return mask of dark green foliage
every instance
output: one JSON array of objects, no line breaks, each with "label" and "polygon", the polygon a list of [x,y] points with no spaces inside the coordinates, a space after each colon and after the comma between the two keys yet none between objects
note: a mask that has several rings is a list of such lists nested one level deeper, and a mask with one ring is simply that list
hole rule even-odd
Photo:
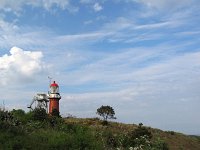
[{"label": "dark green foliage", "polygon": [[0,121],[8,122],[12,122],[13,120],[13,116],[10,112],[2,110],[0,110]]},{"label": "dark green foliage", "polygon": [[79,130],[75,133],[70,133],[70,134],[66,132],[56,130],[42,129],[38,129],[40,130],[35,130],[35,131],[28,134],[15,136],[10,132],[2,132],[0,136],[0,149],[22,149],[39,150],[48,149],[65,150],[72,149],[70,150],[77,149],[102,149],[101,144],[96,141],[93,137],[89,131],[77,129]]},{"label": "dark green foliage", "polygon": [[47,119],[47,114],[45,109],[41,108],[38,108],[34,109],[32,113],[33,117],[34,120],[43,121]]},{"label": "dark green foliage", "polygon": [[108,121],[107,120],[103,120],[102,123],[103,126],[107,126],[108,125]]},{"label": "dark green foliage", "polygon": [[138,138],[145,135],[148,136],[149,140],[150,139],[152,138],[152,134],[151,133],[147,128],[142,126],[144,124],[140,123],[138,127],[138,128],[131,132],[131,138],[133,139]]},{"label": "dark green foliage", "polygon": [[[94,135],[89,128],[81,125],[70,124],[66,124],[62,118],[51,116],[48,117],[45,111],[37,109],[32,112],[26,113],[20,110],[13,110],[12,112],[4,111],[0,111],[0,119],[1,117],[0,126],[0,149],[22,150],[23,149],[36,150],[34,149],[41,150],[47,149],[66,150],[71,150],[78,149],[82,150],[89,149],[103,149],[102,144],[96,140]],[[22,123],[17,126],[12,124],[16,117],[22,120],[27,120]]]},{"label": "dark green foliage", "polygon": [[153,146],[155,150],[169,150],[167,143],[160,139],[160,138],[156,138],[158,139],[156,140],[152,143],[152,148]]},{"label": "dark green foliage", "polygon": [[110,119],[116,119],[115,115],[114,117],[115,113],[114,109],[110,106],[103,106],[103,105],[99,108],[98,108],[96,113],[102,117],[103,117],[104,122],[103,120],[102,124],[105,125],[109,124],[108,123],[107,120]]},{"label": "dark green foliage", "polygon": [[0,126],[3,130],[5,128],[6,129],[10,126],[18,126],[20,123],[18,119],[14,117],[12,113],[8,111],[0,110]]},{"label": "dark green foliage", "polygon": [[170,135],[175,135],[175,132],[173,131],[167,131],[165,132],[172,134]]},{"label": "dark green foliage", "polygon": [[57,117],[61,117],[60,114],[60,113],[57,109],[53,109],[51,115]]},{"label": "dark green foliage", "polygon": [[10,112],[16,117],[24,117],[25,115],[25,111],[21,109],[16,110],[14,109]]},{"label": "dark green foliage", "polygon": [[109,147],[115,147],[115,149],[118,145],[117,137],[113,135],[113,133],[108,130],[107,129],[104,133],[105,141],[106,141],[106,145]]},{"label": "dark green foliage", "polygon": [[63,124],[64,123],[62,118],[54,116],[49,116],[48,119],[48,123],[49,123],[51,127],[56,127]]},{"label": "dark green foliage", "polygon": [[20,122],[18,123],[25,123],[26,122],[28,118],[27,119],[26,114],[24,110],[20,109],[16,110],[14,109],[10,112],[13,116],[14,117]]},{"label": "dark green foliage", "polygon": [[150,131],[145,127],[144,128],[142,123],[140,123],[138,127],[139,128],[137,128],[129,133],[128,134],[128,135],[124,141],[123,145],[129,146],[132,147],[136,147],[140,145],[147,145],[145,146],[149,147],[151,146],[147,143],[150,143],[150,141],[152,137],[152,135]]}]

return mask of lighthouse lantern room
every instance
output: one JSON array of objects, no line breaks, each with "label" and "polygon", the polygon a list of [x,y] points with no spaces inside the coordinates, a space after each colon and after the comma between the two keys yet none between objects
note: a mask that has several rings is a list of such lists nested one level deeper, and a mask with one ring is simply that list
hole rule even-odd
[{"label": "lighthouse lantern room", "polygon": [[58,111],[59,113],[59,101],[61,98],[59,91],[59,86],[54,80],[53,82],[50,86],[49,97],[48,95],[49,99],[49,103],[50,101],[49,106],[49,114],[53,114],[52,113],[54,109]]}]

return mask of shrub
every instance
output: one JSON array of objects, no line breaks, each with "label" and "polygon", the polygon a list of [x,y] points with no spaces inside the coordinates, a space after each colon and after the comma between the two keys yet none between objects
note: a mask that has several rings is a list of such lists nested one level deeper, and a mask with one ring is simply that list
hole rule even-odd
[{"label": "shrub", "polygon": [[169,150],[167,143],[162,140],[159,138],[157,138],[152,144],[153,150]]},{"label": "shrub", "polygon": [[145,127],[141,126],[144,124],[140,123],[138,127],[139,128],[137,128],[129,133],[128,136],[124,142],[126,142],[122,145],[132,146],[131,147],[137,146],[141,144],[143,145],[144,144],[148,144],[148,143],[152,137],[152,135],[150,131]]},{"label": "shrub", "polygon": [[47,114],[45,109],[41,108],[37,108],[33,110],[32,115],[32,116],[34,120],[43,121],[47,119]]},{"label": "shrub", "polygon": [[150,139],[152,138],[152,134],[151,133],[147,128],[142,126],[143,124],[140,123],[138,127],[138,128],[133,131],[132,130],[131,137],[135,139],[136,138],[138,138],[145,135],[148,136],[149,140]]},{"label": "shrub", "polygon": [[57,117],[61,117],[60,114],[60,113],[57,109],[53,109],[51,115]]},{"label": "shrub", "polygon": [[21,109],[16,110],[14,109],[10,112],[13,116],[13,117],[17,119],[20,123],[24,123],[28,121],[26,115],[25,111]]}]

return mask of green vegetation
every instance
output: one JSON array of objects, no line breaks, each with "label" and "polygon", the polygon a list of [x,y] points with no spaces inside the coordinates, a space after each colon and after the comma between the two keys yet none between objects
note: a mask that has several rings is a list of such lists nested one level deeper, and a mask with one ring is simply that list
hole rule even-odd
[{"label": "green vegetation", "polygon": [[60,114],[60,113],[57,109],[53,109],[51,115],[57,117],[61,117]]},{"label": "green vegetation", "polygon": [[116,119],[115,115],[114,117],[115,113],[114,109],[110,106],[103,106],[103,105],[99,108],[98,108],[96,113],[100,116],[103,117],[103,121],[104,120],[102,124],[105,125],[109,124],[108,123],[107,120],[110,119]]},{"label": "green vegetation", "polygon": [[[19,109],[10,111],[0,110],[0,149],[5,150],[41,150],[45,149],[50,150],[118,150],[166,150],[170,149],[174,150],[183,149],[187,149],[194,150],[199,148],[200,142],[199,137],[191,137],[187,136],[174,132],[164,132],[160,130],[151,128],[145,127],[141,124],[137,125],[130,125],[111,122],[107,125],[102,125],[102,121],[97,118],[84,119],[72,118],[63,118],[59,117],[57,112],[55,112],[55,115],[47,115],[45,110],[39,109],[35,109],[34,111],[26,113],[22,110]],[[178,142],[173,144],[173,141]]]},{"label": "green vegetation", "polygon": [[2,110],[0,110],[0,149],[7,150],[19,150],[24,149],[35,150],[54,149],[58,150],[81,149],[102,149],[101,143],[96,140],[93,133],[88,127],[76,124],[65,123],[63,119],[58,117],[52,116],[48,116],[45,110],[41,109],[35,109],[34,111],[27,113],[22,110],[14,110],[10,112]]}]

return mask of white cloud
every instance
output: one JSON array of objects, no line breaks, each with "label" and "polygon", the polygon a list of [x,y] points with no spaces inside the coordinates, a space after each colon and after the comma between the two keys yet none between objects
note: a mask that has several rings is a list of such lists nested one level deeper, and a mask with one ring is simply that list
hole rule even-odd
[{"label": "white cloud", "polygon": [[93,6],[94,11],[97,12],[101,11],[103,8],[99,3],[95,3]]},{"label": "white cloud", "polygon": [[46,45],[51,45],[52,42],[49,42],[53,36],[49,34],[52,34],[52,32],[50,32],[48,28],[37,28],[22,26],[24,27],[19,26],[14,23],[11,23],[4,20],[0,18],[0,48],[7,48],[5,49],[12,47],[13,45],[17,45],[20,47],[35,47],[33,46],[40,47]]},{"label": "white cloud", "polygon": [[5,33],[9,34],[18,30],[18,26],[12,23],[9,23],[0,18],[0,30],[1,36],[4,32]]},{"label": "white cloud", "polygon": [[[81,66],[75,70],[67,73],[67,80],[64,74],[63,80],[65,77],[66,84],[75,85],[82,85],[93,82],[102,84],[106,84],[108,89],[111,87],[115,88],[115,87],[122,87],[133,83],[150,82],[160,82],[161,80],[168,81],[166,80],[175,81],[181,81],[177,83],[183,84],[181,82],[185,81],[183,74],[186,76],[191,76],[187,80],[195,77],[198,73],[198,71],[193,68],[198,68],[200,65],[198,61],[198,57],[200,57],[200,53],[188,53],[184,55],[179,56],[175,55],[175,56],[171,55],[170,53],[174,54],[174,49],[178,49],[181,47],[174,46],[176,47],[164,45],[166,46],[162,45],[157,47],[150,47],[155,50],[150,51],[146,48],[138,48],[125,50],[119,53],[115,54],[109,54],[111,55],[106,54],[101,56],[103,58],[99,58],[94,61]],[[84,56],[84,54],[81,55]]]},{"label": "white cloud", "polygon": [[171,0],[129,0],[127,1],[139,2],[137,3],[142,3],[151,8],[155,8],[161,10],[165,10],[169,9],[167,10],[175,9],[179,8],[186,7],[193,3],[194,2],[198,2],[195,0],[175,0],[177,1]]},{"label": "white cloud", "polygon": [[[55,36],[54,40],[55,42],[53,43],[59,42],[60,44],[62,43],[67,44],[65,43],[70,43],[78,41],[82,41],[81,43],[79,42],[77,43],[79,44],[86,42],[97,42],[100,40],[104,39],[108,41],[109,42],[123,42],[127,43],[134,42],[138,42],[148,40],[152,40],[159,39],[165,35],[166,34],[159,34],[155,31],[159,31],[161,29],[165,29],[167,30],[178,27],[182,25],[183,24],[178,21],[164,21],[155,23],[137,24],[133,21],[129,19],[123,17],[119,17],[114,21],[106,23],[102,26],[102,28],[96,31],[78,34]],[[150,33],[145,31],[152,30]],[[91,23],[91,21],[90,21],[85,23]]]},{"label": "white cloud", "polygon": [[43,58],[42,52],[37,52],[25,51],[17,47],[13,47],[10,51],[10,55],[6,54],[1,57],[0,58],[0,65],[1,63],[0,70],[0,84],[6,85],[11,83],[14,82],[25,81],[29,81],[29,82],[35,78],[36,76],[45,71],[46,71],[47,67],[42,61],[42,56]]},{"label": "white cloud", "polygon": [[[97,108],[102,105],[112,105],[116,111],[118,121],[129,122],[127,123],[136,122],[140,122],[167,130],[170,128],[165,126],[168,121],[172,122],[181,121],[179,112],[188,119],[196,123],[196,119],[199,103],[200,76],[199,78],[200,70],[200,52],[190,52],[179,55],[174,55],[166,54],[165,58],[162,57],[166,51],[169,51],[172,47],[163,48],[159,54],[159,50],[163,47],[159,47],[150,47],[154,50],[150,51],[148,49],[144,50],[138,48],[134,49],[125,50],[120,53],[102,56],[102,59],[96,61],[85,65],[77,69],[79,71],[72,71],[60,78],[65,86],[73,86],[73,83],[87,86],[87,83],[93,82],[92,87],[83,92],[69,93],[71,92],[64,93],[60,102],[62,104],[61,109],[63,114],[67,111],[67,112],[83,117],[93,117]],[[103,86],[95,91],[96,82]],[[152,63],[148,62],[142,68],[140,65],[145,64],[145,61],[152,60],[156,60]],[[184,131],[180,127],[179,130]],[[183,122],[184,125],[187,121]]]},{"label": "white cloud", "polygon": [[[137,23],[137,21],[134,21],[134,19],[122,17],[120,17],[115,20],[111,22],[108,22],[104,24],[101,30],[102,33],[106,33],[107,34],[106,39],[107,40],[110,42],[121,42],[128,43],[139,42],[147,40],[152,40],[161,39],[170,33],[170,31],[168,32],[166,31],[188,24],[181,20],[181,21],[177,19],[171,20],[166,20],[158,21],[153,23],[151,22],[141,23]],[[109,32],[109,36],[108,34]]]},{"label": "white cloud", "polygon": [[35,7],[42,7],[46,9],[46,10],[50,10],[53,6],[56,6],[64,10],[65,9],[66,9],[70,12],[74,12],[78,11],[78,8],[71,5],[69,0],[28,0],[30,1],[24,0],[17,0],[19,1],[11,0],[1,0],[0,3],[0,10],[9,11],[11,12],[12,11],[16,13],[20,11],[21,11],[22,7],[26,5],[32,6]]}]

